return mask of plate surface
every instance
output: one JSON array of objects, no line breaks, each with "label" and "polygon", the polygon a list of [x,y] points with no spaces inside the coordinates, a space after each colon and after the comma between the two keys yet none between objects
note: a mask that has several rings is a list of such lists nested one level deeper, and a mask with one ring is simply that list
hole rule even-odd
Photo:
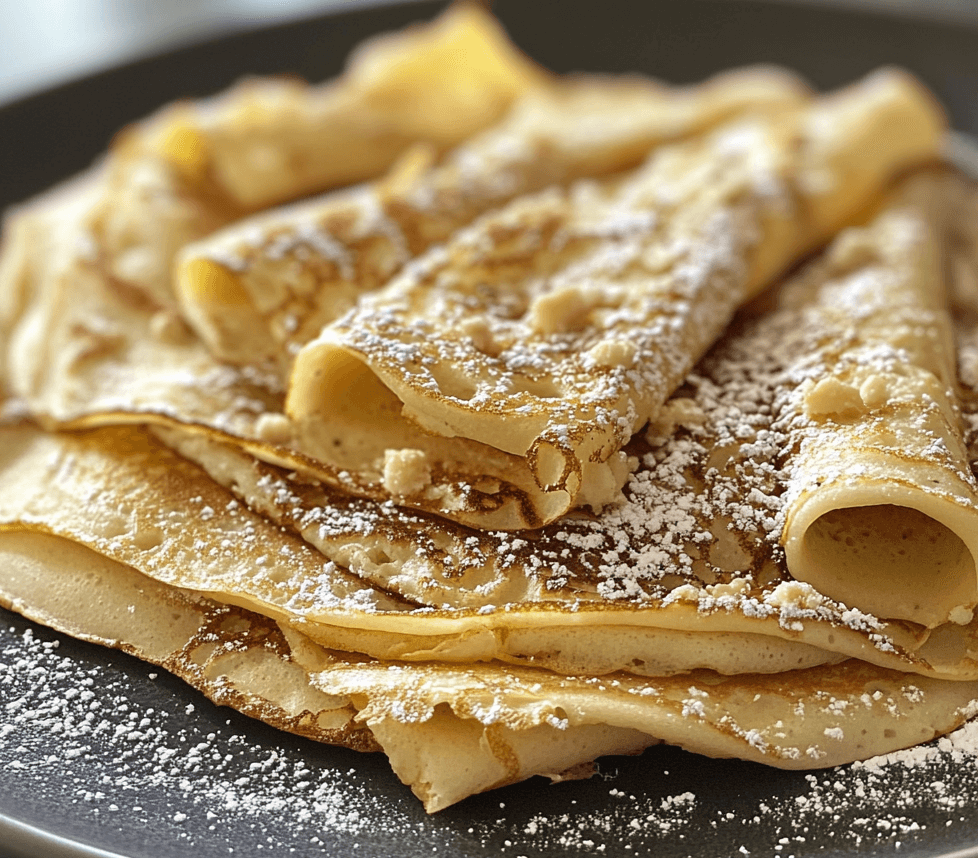
[{"label": "plate surface", "polygon": [[[857,766],[808,774],[781,772],[745,762],[705,760],[671,748],[654,748],[637,758],[606,758],[592,780],[551,786],[539,779],[473,798],[430,819],[380,756],[358,754],[291,737],[208,702],[177,679],[120,653],[71,640],[0,609],[0,856],[125,856],[140,858],[281,855],[392,858],[423,856],[638,856],[814,856],[885,855],[978,857],[978,728],[881,766]],[[728,0],[600,0],[499,0],[494,7],[519,45],[554,70],[639,71],[683,83],[724,68],[759,60],[792,66],[821,87],[839,85],[887,62],[906,66],[926,81],[946,104],[957,128],[978,134],[978,14],[974,27],[802,5]],[[344,12],[200,45],[97,75],[0,109],[0,208],[24,198],[90,164],[119,127],[173,98],[214,93],[245,73],[295,72],[315,80],[336,74],[348,50],[369,34],[434,14],[435,4],[406,4]]]}]

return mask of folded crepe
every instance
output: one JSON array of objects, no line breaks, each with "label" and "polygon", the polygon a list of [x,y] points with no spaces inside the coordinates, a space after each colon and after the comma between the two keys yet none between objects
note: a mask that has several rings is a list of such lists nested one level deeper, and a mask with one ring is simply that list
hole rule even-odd
[{"label": "folded crepe", "polygon": [[[210,109],[186,108],[133,129],[103,166],[10,217],[0,267],[0,312],[8,422],[0,431],[0,602],[48,624],[165,665],[215,699],[302,735],[366,750],[381,748],[430,810],[537,773],[568,778],[601,753],[634,753],[659,741],[793,769],[828,766],[905,747],[951,730],[976,712],[978,665],[974,539],[976,397],[956,387],[944,274],[969,309],[954,320],[963,342],[978,341],[978,289],[960,212],[977,208],[975,191],[934,172],[881,199],[895,175],[934,159],[943,125],[937,109],[911,79],[890,71],[834,96],[809,100],[789,78],[760,77],[756,92],[722,102],[636,87],[619,92],[652,112],[590,134],[566,136],[552,106],[606,91],[598,80],[559,86],[512,52],[478,10],[465,8],[415,36],[393,38],[323,93],[261,97],[241,91]],[[342,270],[347,246],[302,230],[373,200],[411,236],[403,257],[378,261],[343,232],[365,265],[362,284]],[[379,183],[241,226],[186,251],[176,290],[169,270],[178,249],[255,208],[344,181],[370,179],[419,140],[436,153],[416,149]],[[774,296],[755,303],[724,333],[736,309],[835,231],[866,218]],[[292,269],[276,256],[302,245],[324,266],[308,283],[279,283]],[[265,352],[235,353],[227,332],[250,318],[270,335]],[[535,140],[534,159],[557,148],[544,168],[505,150],[512,139]],[[515,101],[516,112],[451,155],[437,153],[493,123]],[[304,162],[310,151],[344,148],[335,166]],[[862,573],[862,557],[893,550],[894,560]],[[216,322],[223,297],[239,314],[226,331]],[[290,300],[311,299],[290,331]],[[462,53],[468,58],[461,78],[442,73]],[[351,315],[314,330],[355,297]],[[850,469],[829,452],[856,450]],[[667,127],[654,128],[659,96]],[[646,142],[658,148],[636,168]]]},{"label": "folded crepe", "polygon": [[[784,289],[786,306],[729,337],[666,409],[667,425],[656,426],[651,437],[635,440],[627,451],[639,460],[626,493],[627,502],[598,516],[575,516],[520,537],[498,532],[479,532],[430,516],[347,495],[257,462],[231,447],[175,431],[163,435],[181,453],[206,465],[214,479],[237,491],[255,511],[297,532],[335,563],[402,601],[397,610],[359,610],[331,602],[302,602],[310,584],[301,572],[278,582],[279,593],[271,599],[262,573],[242,574],[240,565],[196,571],[183,558],[162,564],[164,580],[268,613],[330,647],[413,661],[495,659],[593,675],[622,670],[659,676],[708,666],[722,673],[773,672],[855,657],[884,666],[945,677],[968,678],[976,676],[975,624],[949,623],[974,606],[973,598],[947,607],[940,593],[924,603],[945,607],[939,624],[922,617],[875,617],[861,600],[839,601],[793,577],[777,550],[790,482],[784,465],[808,427],[778,405],[809,385],[804,370],[851,343],[850,319],[835,311],[846,295],[858,297],[865,282],[882,277],[892,284],[886,311],[900,306],[923,325],[946,331],[947,311],[937,309],[929,291],[940,286],[939,258],[948,216],[941,205],[954,181],[930,174],[908,185],[869,227],[844,233],[827,257]],[[121,457],[79,448],[71,457],[86,482],[67,480],[49,441],[26,450],[9,443],[30,483],[6,485],[10,520],[25,520],[17,505],[33,495],[50,498],[50,516],[60,507],[82,509],[90,503],[87,483],[97,478],[105,488],[127,485],[134,509],[154,510],[146,475],[160,470],[172,483],[183,466],[177,457],[155,470],[130,449]],[[71,536],[91,542],[96,536],[82,526]],[[940,353],[943,340],[924,337]],[[121,562],[133,563],[131,555],[112,555]],[[952,474],[962,463],[948,462]]]},{"label": "folded crepe", "polygon": [[[40,301],[26,308],[10,345],[14,361],[31,361],[41,372],[33,386],[56,399],[27,396],[28,406],[38,416],[57,414],[66,395],[85,416],[76,423],[134,422],[178,423],[191,417],[211,428],[211,434],[167,436],[186,455],[204,462],[223,483],[237,486],[251,504],[299,531],[316,547],[363,578],[425,607],[459,609],[465,614],[418,624],[400,617],[393,637],[386,620],[301,617],[318,641],[386,657],[424,659],[431,653],[456,660],[498,658],[547,664],[559,670],[599,673],[623,668],[656,675],[711,665],[725,672],[776,670],[850,656],[940,675],[970,675],[974,655],[970,631],[954,633],[955,646],[937,647],[925,629],[851,614],[849,601],[822,606],[807,590],[778,589],[781,579],[752,566],[747,558],[766,556],[777,488],[767,484],[716,487],[717,492],[739,491],[742,509],[718,518],[710,504],[687,514],[703,478],[677,467],[678,493],[668,493],[642,469],[630,477],[629,502],[595,520],[577,515],[523,540],[492,532],[473,532],[433,516],[392,514],[389,507],[301,481],[280,489],[273,470],[208,441],[275,425],[276,392],[245,371],[215,364],[187,332],[157,324],[160,318],[118,298],[100,270],[75,250],[85,247],[84,214],[89,184],[68,189],[35,214],[46,226],[30,249],[44,265],[63,266],[55,277],[36,277],[33,288],[50,290],[59,304]],[[47,329],[52,305],[72,320],[73,348],[68,348]],[[688,601],[743,606],[743,610],[697,611],[681,597],[684,582],[694,585]],[[566,613],[584,601],[587,620],[553,623],[553,601]],[[804,640],[794,640],[794,609],[804,618],[822,616]],[[647,469],[665,470],[639,438],[625,454],[644,458]],[[742,544],[721,524],[734,522],[765,537]],[[623,593],[665,609],[636,618]],[[713,634],[692,651],[686,645],[689,615],[696,616],[696,632]],[[197,586],[233,600],[241,583]],[[965,622],[971,601],[963,597],[943,607]],[[567,534],[575,532],[580,562],[568,563]],[[669,405],[664,420],[682,413],[683,401]],[[747,354],[771,348],[763,334]],[[72,386],[47,385],[51,374],[72,381]],[[617,608],[613,623],[607,622],[607,600]],[[502,605],[521,605],[519,612],[489,610]],[[934,618],[913,617],[918,625],[935,625]],[[281,495],[287,503],[269,503],[268,495]],[[267,448],[258,448],[261,456],[277,461]],[[736,403],[719,402],[717,414]],[[310,473],[309,462],[300,459],[303,474]],[[704,554],[712,569],[702,572]]]},{"label": "folded crepe", "polygon": [[[625,458],[615,447],[628,426],[594,431],[591,443],[604,445],[579,470],[574,472],[575,458],[543,443],[531,469],[527,459],[479,442],[445,441],[395,419],[382,420],[390,437],[375,438],[353,425],[365,448],[337,447],[320,417],[324,402],[317,388],[319,340],[306,346],[285,400],[276,371],[252,365],[237,367],[216,360],[175,312],[147,299],[139,280],[120,278],[97,216],[110,199],[104,171],[96,171],[67,188],[55,190],[12,219],[0,282],[3,295],[8,388],[48,427],[72,427],[148,421],[183,425],[190,431],[231,438],[249,453],[370,497],[391,498],[477,526],[518,526],[550,520],[568,506],[586,502],[596,505],[615,498],[627,473]],[[831,163],[838,139],[858,147],[863,135],[894,133],[909,116],[919,120],[896,148],[874,147],[880,159],[839,168],[838,185],[820,195],[812,211],[867,204],[888,171],[930,155],[937,119],[925,97],[902,76],[888,73],[853,92],[824,99],[782,121],[767,117],[730,127],[704,139],[668,147],[638,171],[511,204],[539,213],[563,199],[585,214],[584,202],[595,186],[623,201],[628,188],[639,190],[659,172],[679,171],[679,163],[709,173],[708,153],[729,143],[731,171],[716,193],[730,193],[745,221],[732,231],[733,238],[751,243],[750,218],[768,211],[769,240],[792,222],[776,212],[781,204],[747,181],[767,176],[763,163],[751,174],[746,140],[766,128],[775,138],[766,156],[792,161],[791,134],[834,116],[841,124],[833,135],[813,132],[811,164]],[[707,344],[705,332],[675,343],[680,354],[647,392],[648,408],[681,379],[679,374]],[[604,200],[597,223],[580,225],[595,233],[574,243],[576,249],[592,245],[598,262],[601,230],[622,228],[610,200]],[[580,358],[586,362],[626,360],[629,341],[605,338]],[[661,253],[680,253],[695,230],[674,212],[674,242]],[[432,446],[443,469],[429,489],[417,490],[430,470],[421,441]],[[387,403],[383,394],[363,403],[367,415],[400,410],[399,400]],[[537,483],[538,473],[562,464],[564,489]],[[716,194],[706,193],[696,209],[699,226],[709,222]],[[479,453],[479,474],[472,480],[474,463],[456,455],[457,442]],[[349,423],[338,409],[328,422],[348,435]],[[594,364],[594,371],[628,378],[626,369]],[[691,306],[713,319],[705,291]],[[728,316],[739,298],[727,296],[717,318]],[[774,266],[757,256],[761,280],[770,276]],[[675,260],[669,259],[658,284],[668,284]],[[851,110],[869,110],[866,121],[848,121]],[[710,241],[701,236],[691,247],[710,251]],[[748,182],[744,200],[737,202],[741,182]],[[635,229],[653,213],[638,212]],[[615,314],[606,307],[601,316],[610,324]],[[165,224],[169,197],[161,196]],[[710,287],[726,295],[720,284],[725,274]],[[723,319],[706,325],[718,332]],[[478,230],[499,216],[489,214]],[[671,212],[675,201],[659,206]],[[628,278],[618,291],[627,294]],[[731,212],[714,212],[721,220]]]},{"label": "folded crepe", "polygon": [[[0,267],[0,364],[8,392],[31,399],[34,412],[53,423],[77,420],[86,409],[160,411],[203,420],[246,400],[267,410],[282,410],[267,378],[251,376],[221,404],[191,390],[201,378],[224,378],[224,387],[239,382],[190,337],[177,309],[170,270],[178,249],[259,207],[380,174],[410,147],[423,143],[440,153],[498,120],[522,92],[549,85],[549,76],[510,44],[496,21],[477,5],[459,4],[431,24],[375,39],[359,49],[341,78],[315,88],[290,80],[249,80],[210,100],[173,106],[121,132],[103,162],[79,178],[6,214]],[[138,374],[152,365],[158,378],[141,385]],[[236,431],[254,428],[253,413]],[[79,370],[93,376],[83,384]]]},{"label": "folded crepe", "polygon": [[797,78],[778,69],[762,67],[727,72],[696,86],[674,89],[642,79],[584,76],[527,89],[502,120],[440,159],[429,144],[412,149],[390,174],[372,184],[243,219],[181,251],[174,281],[183,314],[215,357],[245,366],[275,361],[287,378],[296,350],[320,333],[321,328],[353,307],[359,296],[386,283],[405,263],[487,211],[521,195],[588,176],[602,175],[637,166],[655,146],[697,134],[738,114],[785,109],[805,102],[811,94]]},{"label": "folded crepe", "polygon": [[354,720],[355,711],[347,699],[328,695],[312,686],[305,671],[289,658],[290,648],[277,624],[266,617],[160,583],[77,542],[34,530],[0,531],[0,605],[77,638],[122,650],[171,671],[220,705],[227,705],[279,728],[303,736],[364,751],[378,750],[369,730]]},{"label": "folded crepe", "polygon": [[541,526],[582,505],[597,510],[618,500],[629,472],[623,446],[651,418],[728,323],[735,311],[793,262],[829,237],[874,200],[895,173],[936,156],[943,127],[939,112],[918,85],[901,73],[882,72],[851,88],[797,109],[732,122],[701,138],[657,150],[641,168],[621,178],[591,181],[519,199],[486,216],[418,260],[298,352],[285,405],[299,449],[353,477],[346,489],[381,496],[481,528],[516,529]]},{"label": "folded crepe", "polygon": [[[140,279],[122,279],[97,215],[111,198],[103,170],[53,192],[11,220],[0,282],[0,319],[6,338],[7,386],[44,425],[65,427],[153,421],[234,440],[242,449],[271,463],[288,466],[362,496],[389,499],[482,528],[538,526],[579,505],[598,507],[618,499],[629,469],[621,446],[658,408],[741,302],[827,231],[873,200],[891,173],[935,154],[940,120],[925,95],[904,76],[886,72],[855,88],[778,117],[749,115],[701,138],[664,147],[638,170],[516,200],[451,240],[448,250],[432,249],[356,312],[365,318],[360,334],[381,344],[370,329],[402,291],[422,302],[410,312],[439,316],[437,292],[410,279],[432,265],[431,278],[478,278],[480,235],[501,243],[489,255],[517,253],[501,276],[527,306],[524,320],[514,307],[494,308],[496,334],[482,318],[461,319],[458,334],[402,346],[446,352],[431,365],[446,389],[457,382],[469,398],[428,396],[419,380],[409,409],[342,340],[354,333],[349,320],[337,322],[301,350],[285,394],[274,369],[220,363],[188,329],[181,316],[147,298]],[[434,400],[472,419],[481,440],[432,434],[457,430],[421,407]],[[477,394],[443,359],[456,348],[487,389]],[[538,238],[523,252],[506,246],[505,232]],[[462,286],[446,291],[457,311],[469,301]],[[619,254],[637,253],[641,262],[617,269]],[[413,326],[388,330],[393,339],[418,336]],[[900,141],[892,146],[863,146],[865,138]],[[351,398],[342,391],[361,382],[367,386]],[[642,374],[628,369],[643,353]],[[490,439],[486,426],[509,427]],[[399,370],[398,360],[387,359],[385,372]],[[643,270],[653,286],[643,298]],[[514,367],[521,353],[538,357]],[[170,198],[161,195],[164,225]],[[738,262],[740,250],[753,261],[745,267]],[[794,203],[775,191],[797,194]],[[475,303],[492,303],[487,291]]]},{"label": "folded crepe", "polygon": [[[978,682],[954,682],[909,675],[855,661],[770,676],[725,677],[708,670],[652,680],[618,673],[604,678],[564,677],[542,669],[493,665],[399,664],[325,650],[292,629],[278,628],[266,617],[175,586],[167,579],[230,563],[246,564],[274,590],[277,581],[295,574],[313,552],[235,502],[232,497],[137,429],[108,429],[76,436],[50,435],[24,425],[4,429],[3,481],[16,481],[30,498],[17,522],[6,507],[0,532],[0,603],[78,637],[120,648],[170,669],[215,700],[300,735],[361,750],[383,749],[395,770],[433,812],[474,793],[540,774],[559,779],[588,773],[581,766],[606,753],[635,753],[661,740],[716,757],[736,756],[784,768],[828,767],[923,741],[955,728],[973,713]],[[37,447],[46,451],[50,470],[61,475],[61,485],[88,485],[90,497],[99,501],[86,508],[64,503],[46,480],[31,494],[36,461],[19,453]],[[335,570],[326,569],[309,584],[321,601],[368,601],[345,589]],[[135,466],[144,468],[148,480],[136,498],[126,493],[133,485],[117,479]],[[118,463],[119,472],[106,475],[86,465],[86,450]]]}]

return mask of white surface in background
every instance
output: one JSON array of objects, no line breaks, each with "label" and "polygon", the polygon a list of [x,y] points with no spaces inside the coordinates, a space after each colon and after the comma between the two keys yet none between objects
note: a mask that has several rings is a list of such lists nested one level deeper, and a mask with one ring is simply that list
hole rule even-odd
[{"label": "white surface in background", "polygon": [[[0,103],[150,53],[224,33],[312,14],[332,7],[380,0],[0,0]],[[821,3],[831,6],[858,6],[942,16],[975,24],[978,20],[978,0],[791,0],[802,4]]]},{"label": "white surface in background", "polygon": [[342,4],[349,5],[352,0],[0,0],[0,104],[66,81],[150,53],[216,35],[308,15]]}]

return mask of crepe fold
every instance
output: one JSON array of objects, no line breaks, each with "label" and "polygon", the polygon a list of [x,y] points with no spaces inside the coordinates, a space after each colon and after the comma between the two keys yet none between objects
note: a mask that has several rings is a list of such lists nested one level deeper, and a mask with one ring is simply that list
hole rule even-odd
[{"label": "crepe fold", "polygon": [[[268,615],[335,649],[409,660],[486,661],[497,657],[516,663],[531,663],[571,673],[599,674],[624,668],[655,676],[708,666],[722,673],[772,672],[840,660],[840,656],[791,639],[765,638],[765,623],[698,620],[689,605],[658,611],[648,604],[649,619],[585,611],[579,620],[560,618],[574,603],[556,596],[524,600],[523,610],[494,613],[465,609],[434,611],[349,574],[297,537],[244,507],[200,471],[138,429],[120,428],[70,435],[49,434],[24,426],[3,431],[4,453],[0,463],[0,482],[5,500],[0,508],[0,529],[39,531],[81,544],[113,561],[133,566],[159,581]],[[550,658],[532,658],[535,647],[552,653]],[[859,652],[865,641],[850,643]]]},{"label": "crepe fold", "polygon": [[802,103],[811,96],[799,79],[779,69],[760,67],[727,72],[692,88],[667,87],[648,80],[585,76],[529,88],[501,121],[439,159],[428,143],[411,149],[390,174],[372,184],[243,219],[180,252],[175,282],[183,314],[216,357],[244,365],[275,361],[287,378],[296,350],[318,334],[323,326],[352,308],[361,294],[380,287],[413,257],[448,238],[479,215],[521,195],[588,176],[604,175],[638,165],[656,145],[690,136],[743,113],[786,109]]},{"label": "crepe fold", "polygon": [[55,629],[87,641],[120,649],[171,671],[220,705],[227,705],[281,729],[321,741],[365,751],[378,750],[370,732],[352,719],[355,712],[348,699],[327,695],[310,684],[307,674],[289,658],[289,645],[272,619],[153,580],[78,543],[36,530],[0,531],[0,560],[4,571],[0,583],[0,604]]},{"label": "crepe fold", "polygon": [[619,500],[628,472],[624,444],[659,408],[742,305],[780,272],[872,203],[893,174],[936,157],[943,123],[928,95],[903,74],[884,72],[846,90],[797,109],[748,117],[694,140],[658,150],[633,173],[522,198],[478,220],[446,244],[416,259],[409,268],[299,351],[290,381],[286,406],[300,448],[403,503],[481,528],[521,529],[551,522],[578,506],[599,508]]},{"label": "crepe fold", "polygon": [[[114,429],[76,435],[51,435],[23,426],[4,430],[3,497],[19,485],[28,498],[17,520],[9,503],[2,512],[0,602],[73,635],[120,648],[172,670],[213,699],[303,736],[365,750],[384,749],[397,773],[433,812],[475,793],[541,773],[559,779],[587,774],[590,760],[607,753],[635,753],[662,740],[717,757],[736,756],[786,768],[826,767],[916,743],[953,728],[971,715],[978,684],[916,677],[852,660],[782,675],[725,677],[706,669],[670,678],[645,679],[620,673],[602,677],[564,677],[547,670],[513,666],[392,663],[324,649],[290,627],[278,627],[266,617],[175,585],[173,581],[234,573],[221,568],[232,554],[271,589],[304,569],[302,544],[242,507],[202,474],[136,429]],[[392,609],[357,592],[343,592],[343,576],[323,571],[310,585],[320,606],[345,602],[364,611]],[[51,483],[70,495],[87,486],[92,505],[72,509]],[[128,494],[138,469],[148,477],[141,497]],[[132,498],[132,510],[119,509],[119,498]],[[27,481],[40,476],[32,493]],[[95,462],[117,468],[94,469]]]}]

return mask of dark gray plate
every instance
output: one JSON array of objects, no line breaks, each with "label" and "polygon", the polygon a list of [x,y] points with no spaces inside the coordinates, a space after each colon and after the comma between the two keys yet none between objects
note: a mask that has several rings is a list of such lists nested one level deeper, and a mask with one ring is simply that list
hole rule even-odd
[{"label": "dark gray plate", "polygon": [[[674,749],[654,748],[641,757],[606,759],[596,779],[550,787],[540,779],[476,797],[429,819],[379,755],[360,755],[291,737],[209,703],[176,679],[124,655],[76,642],[0,610],[0,854],[11,856],[221,856],[300,855],[375,858],[484,855],[529,856],[801,856],[895,855],[978,857],[978,751],[978,736],[964,736],[962,749],[930,747],[911,761],[812,773],[785,773],[741,762],[705,760]],[[501,2],[495,7],[519,44],[554,69],[638,70],[676,81],[692,81],[724,67],[763,60],[791,65],[821,86],[838,85],[884,63],[905,64],[936,90],[961,130],[978,132],[978,25],[876,15],[834,8],[740,0]],[[338,72],[345,53],[364,36],[433,14],[438,6],[409,4],[346,12],[196,46],[95,76],[0,109],[0,208],[81,169],[103,150],[114,130],[172,98],[216,92],[242,74],[293,71],[318,80]]]}]

